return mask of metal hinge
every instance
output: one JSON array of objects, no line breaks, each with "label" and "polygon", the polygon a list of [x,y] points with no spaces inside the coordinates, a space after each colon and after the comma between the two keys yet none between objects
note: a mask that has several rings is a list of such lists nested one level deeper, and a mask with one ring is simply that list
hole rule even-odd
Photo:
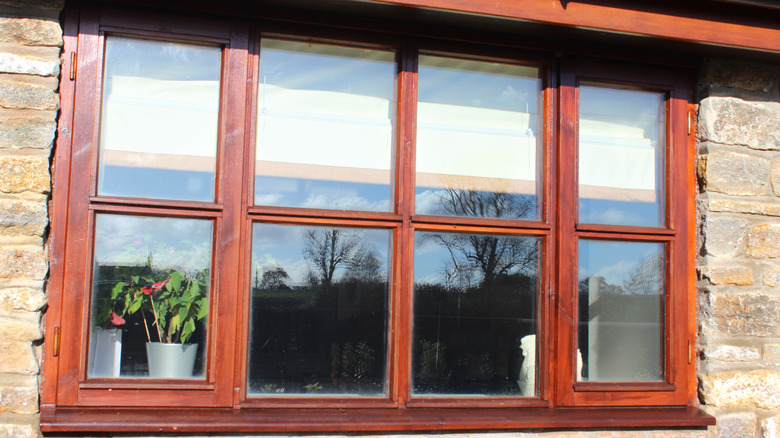
[{"label": "metal hinge", "polygon": [[55,326],[53,332],[53,356],[56,357],[59,355],[60,347],[60,326]]},{"label": "metal hinge", "polygon": [[77,59],[76,52],[71,52],[70,61],[70,74],[69,76],[70,80],[75,80],[77,72]]},{"label": "metal hinge", "polygon": [[693,360],[693,353],[692,344],[690,340],[688,342],[688,364],[691,364]]}]

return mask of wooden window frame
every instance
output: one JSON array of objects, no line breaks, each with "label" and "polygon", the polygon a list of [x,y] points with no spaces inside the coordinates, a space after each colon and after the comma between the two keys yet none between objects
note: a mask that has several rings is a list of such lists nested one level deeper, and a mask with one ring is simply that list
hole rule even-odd
[{"label": "wooden window frame", "polygon": [[[690,76],[673,68],[565,57],[559,60],[551,53],[477,41],[448,42],[437,39],[396,35],[392,29],[362,29],[271,20],[217,19],[194,16],[182,18],[163,13],[85,5],[66,9],[64,72],[61,82],[62,105],[55,163],[52,222],[52,256],[42,398],[41,430],[55,432],[104,432],[133,430],[140,432],[269,432],[469,430],[482,429],[616,427],[701,427],[715,422],[696,408],[695,373],[689,350],[696,340],[693,289],[694,208],[693,136],[688,119],[693,103]],[[241,304],[249,300],[251,228],[254,222],[365,227],[391,229],[394,235],[388,329],[390,333],[387,396],[362,398],[246,397],[249,314]],[[259,41],[266,36],[375,47],[396,50],[398,70],[393,212],[384,213],[253,206],[254,144]],[[412,271],[413,233],[417,230],[507,234],[541,237],[538,339],[538,397],[412,397],[411,388]],[[417,54],[431,54],[536,66],[541,71],[543,106],[541,216],[537,221],[414,215],[414,162]],[[91,289],[91,257],[94,216],[100,212],[210,219],[214,221],[212,297],[205,378],[181,381],[142,379],[87,379],[85,370]],[[222,45],[223,51],[215,202],[191,202],[96,196],[96,165],[100,110],[103,46],[106,34]],[[576,256],[576,241],[583,237],[667,242],[666,346],[664,383],[617,383],[574,382],[576,334]],[[578,224],[576,208],[577,86],[580,78],[647,88],[667,93],[666,227],[654,228]],[[149,421],[149,409],[154,408],[155,420]]]}]

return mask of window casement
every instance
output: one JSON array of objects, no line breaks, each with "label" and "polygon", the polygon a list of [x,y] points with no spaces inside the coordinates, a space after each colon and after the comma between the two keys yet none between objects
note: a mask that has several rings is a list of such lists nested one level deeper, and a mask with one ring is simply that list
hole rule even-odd
[{"label": "window casement", "polygon": [[[676,68],[553,55],[525,49],[397,35],[384,30],[360,31],[281,22],[182,17],[85,5],[68,11],[63,103],[55,173],[52,254],[42,418],[43,431],[111,431],[131,424],[136,431],[225,432],[687,426],[709,425],[710,418],[696,410],[693,362],[693,155],[690,123],[691,91],[687,73]],[[154,408],[158,418],[150,421],[143,408]]]}]

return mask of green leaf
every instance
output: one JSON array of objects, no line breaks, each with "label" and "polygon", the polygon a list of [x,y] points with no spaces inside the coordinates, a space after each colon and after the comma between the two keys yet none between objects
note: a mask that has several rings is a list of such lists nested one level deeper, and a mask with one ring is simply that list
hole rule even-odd
[{"label": "green leaf", "polygon": [[173,332],[178,331],[181,322],[180,315],[175,315],[172,319],[171,317],[170,325],[171,323],[171,328]]},{"label": "green leaf", "polygon": [[207,298],[204,298],[196,302],[199,309],[197,316],[197,319],[200,320],[207,316],[208,312],[208,302]]},{"label": "green leaf", "polygon": [[180,272],[178,271],[174,271],[171,275],[170,280],[166,286],[166,287],[170,286],[171,287],[167,290],[174,290],[178,291],[181,287],[182,278]]},{"label": "green leaf", "polygon": [[120,282],[116,284],[112,290],[111,298],[112,300],[116,299],[119,294],[123,289],[125,287],[126,283],[122,282]]},{"label": "green leaf", "polygon": [[186,343],[186,342],[191,336],[195,329],[195,324],[193,320],[189,319],[185,322],[184,327],[182,332],[181,339],[182,343]]},{"label": "green leaf", "polygon": [[143,302],[143,298],[141,297],[137,297],[132,303],[129,307],[127,311],[131,314],[137,312],[140,308]]},{"label": "green leaf", "polygon": [[140,281],[140,277],[136,275],[137,276],[132,276],[131,278],[133,283],[138,283]]}]

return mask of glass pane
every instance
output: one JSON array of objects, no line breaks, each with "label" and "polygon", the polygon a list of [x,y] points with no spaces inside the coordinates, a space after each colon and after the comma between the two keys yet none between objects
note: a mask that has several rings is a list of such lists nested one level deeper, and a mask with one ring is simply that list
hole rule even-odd
[{"label": "glass pane", "polygon": [[249,394],[253,396],[306,395],[374,396],[386,394],[389,255],[392,231],[294,226],[257,223],[253,229],[249,370]]},{"label": "glass pane", "polygon": [[579,286],[578,381],[622,382],[629,381],[659,381],[664,379],[664,342],[665,248],[663,243],[656,243],[579,240]]},{"label": "glass pane", "polygon": [[541,120],[538,111],[541,94],[541,82],[537,68],[421,55],[419,63],[418,84],[416,170],[416,213],[423,214],[519,219],[536,219],[540,218],[541,148]]},{"label": "glass pane", "polygon": [[220,82],[221,48],[214,47],[117,37],[109,36],[106,41],[98,184],[98,195],[202,201],[214,201]]},{"label": "glass pane", "polygon": [[96,219],[93,282],[92,313],[88,373],[90,377],[128,377],[183,378],[203,377],[209,304],[212,228],[211,220],[165,218],[107,214],[97,214]]},{"label": "glass pane", "polygon": [[264,39],[261,46],[258,103],[255,203],[259,205],[374,211],[391,211],[394,147],[393,133],[396,65],[393,52]]},{"label": "glass pane", "polygon": [[414,274],[414,316],[412,374],[413,393],[418,395],[535,396],[537,392],[536,373],[537,321],[539,286],[540,238],[466,234],[416,232],[415,237]]},{"label": "glass pane", "polygon": [[661,93],[583,85],[579,90],[579,220],[583,223],[647,226],[665,226],[665,95]]}]

